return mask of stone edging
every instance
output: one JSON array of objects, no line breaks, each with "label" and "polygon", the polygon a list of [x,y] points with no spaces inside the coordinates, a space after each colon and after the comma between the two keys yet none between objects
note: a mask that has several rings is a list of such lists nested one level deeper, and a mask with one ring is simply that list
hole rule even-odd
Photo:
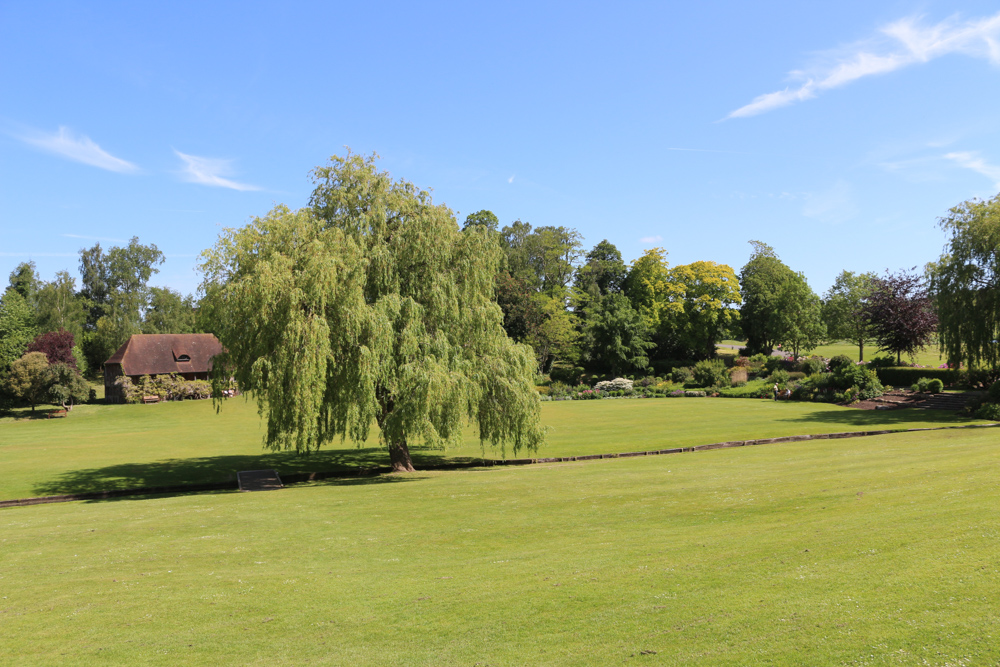
[{"label": "stone edging", "polygon": [[[888,429],[869,431],[858,431],[811,435],[800,435],[761,439],[730,441],[694,446],[644,451],[576,456],[493,460],[489,459],[426,466],[419,470],[453,470],[483,467],[525,465],[674,454],[738,447],[815,440],[851,438],[901,433],[1000,427],[1000,423],[990,423],[908,429]],[[195,484],[126,489],[28,498],[0,501],[0,508],[86,500],[99,500],[135,496],[166,494],[179,494],[238,489],[236,481],[215,483]],[[334,478],[369,476],[390,472],[390,467],[360,468],[354,471],[330,471],[282,475],[283,484],[295,484]]]}]

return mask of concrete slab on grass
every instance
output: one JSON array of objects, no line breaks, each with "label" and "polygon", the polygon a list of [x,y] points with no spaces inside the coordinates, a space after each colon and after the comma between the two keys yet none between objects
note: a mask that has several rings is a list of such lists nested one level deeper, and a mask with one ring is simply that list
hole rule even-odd
[{"label": "concrete slab on grass", "polygon": [[241,491],[261,491],[278,489],[284,487],[276,471],[272,469],[267,470],[243,471],[237,473],[238,477],[239,487]]}]

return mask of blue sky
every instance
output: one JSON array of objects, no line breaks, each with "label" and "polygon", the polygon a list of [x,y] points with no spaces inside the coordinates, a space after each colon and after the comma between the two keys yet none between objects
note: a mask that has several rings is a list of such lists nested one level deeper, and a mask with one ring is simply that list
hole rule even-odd
[{"label": "blue sky", "polygon": [[822,295],[841,270],[882,271],[922,265],[939,257],[945,239],[935,221],[963,199],[992,197],[1000,186],[1000,14],[994,2],[534,3],[69,3],[0,1],[0,281],[21,261],[34,260],[46,281],[59,269],[77,270],[77,250],[99,241],[107,248],[135,236],[162,249],[168,259],[152,282],[190,293],[198,287],[197,254],[213,244],[221,228],[241,225],[279,203],[302,207],[312,189],[308,172],[345,148],[382,155],[381,167],[424,188],[463,216],[485,207],[505,224],[518,218],[536,225],[567,225],[582,232],[587,249],[606,237],[631,261],[652,245],[666,248],[671,265],[711,259],[739,269],[748,258],[750,238],[767,242]]}]

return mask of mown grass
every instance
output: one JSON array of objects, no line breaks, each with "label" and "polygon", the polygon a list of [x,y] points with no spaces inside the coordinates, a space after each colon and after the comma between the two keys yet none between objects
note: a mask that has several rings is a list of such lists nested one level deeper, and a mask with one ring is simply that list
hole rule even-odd
[{"label": "mown grass", "polygon": [[[233,481],[237,471],[274,467],[281,474],[352,469],[386,465],[389,461],[374,432],[369,447],[359,449],[348,441],[303,457],[289,452],[274,453],[262,451],[260,422],[254,404],[240,399],[227,401],[218,415],[209,401],[174,402],[151,405],[88,405],[76,407],[68,418],[0,422],[0,500],[115,489]],[[731,440],[888,428],[909,428],[969,422],[950,413],[937,411],[862,411],[825,404],[701,398],[664,398],[658,399],[551,402],[542,404],[543,423],[548,427],[547,444],[535,454],[520,452],[519,456],[555,457],[661,449]],[[462,445],[446,451],[413,448],[417,466],[484,456],[475,432],[470,428]],[[490,458],[503,456],[489,447],[484,454]]]},{"label": "mown grass", "polygon": [[[826,345],[820,346],[808,352],[809,355],[818,355],[829,358],[840,355],[846,355],[855,361],[859,361],[859,352],[857,344],[841,341]],[[915,363],[921,366],[932,367],[937,367],[945,362],[935,344],[917,353],[912,359],[903,354],[903,361],[909,363]],[[879,352],[875,345],[866,345],[864,352],[866,361],[878,356],[888,356],[887,352]],[[720,345],[745,345],[745,341],[729,340],[720,341]],[[721,354],[736,354],[737,350],[729,348],[720,348],[716,350]]]},{"label": "mown grass", "polygon": [[255,494],[233,493],[28,507],[0,510],[0,606],[5,662],[21,665],[150,664],[520,665],[697,664],[728,665],[768,664],[996,664],[1000,659],[996,600],[1000,598],[1000,535],[994,511],[1000,501],[996,432],[985,428],[784,444],[668,456],[347,480]]}]

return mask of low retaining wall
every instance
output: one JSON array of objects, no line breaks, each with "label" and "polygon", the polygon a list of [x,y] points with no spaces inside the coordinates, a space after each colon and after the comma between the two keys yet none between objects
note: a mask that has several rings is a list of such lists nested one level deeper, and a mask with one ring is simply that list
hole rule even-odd
[{"label": "low retaining wall", "polygon": [[[511,466],[664,455],[738,447],[815,440],[836,439],[916,432],[1000,427],[1000,423],[952,426],[844,432],[824,434],[787,436],[772,438],[721,442],[695,446],[621,453],[597,454],[580,456],[487,460],[429,465],[420,470],[454,470],[498,466]],[[237,491],[239,486],[236,481],[219,483],[197,484],[125,489],[39,497],[0,501],[0,508],[85,500],[96,500],[162,494],[181,494],[224,490]],[[281,479],[285,485],[335,478],[371,476],[390,472],[392,468],[386,467],[362,468],[352,471],[327,471],[281,475]]]}]

